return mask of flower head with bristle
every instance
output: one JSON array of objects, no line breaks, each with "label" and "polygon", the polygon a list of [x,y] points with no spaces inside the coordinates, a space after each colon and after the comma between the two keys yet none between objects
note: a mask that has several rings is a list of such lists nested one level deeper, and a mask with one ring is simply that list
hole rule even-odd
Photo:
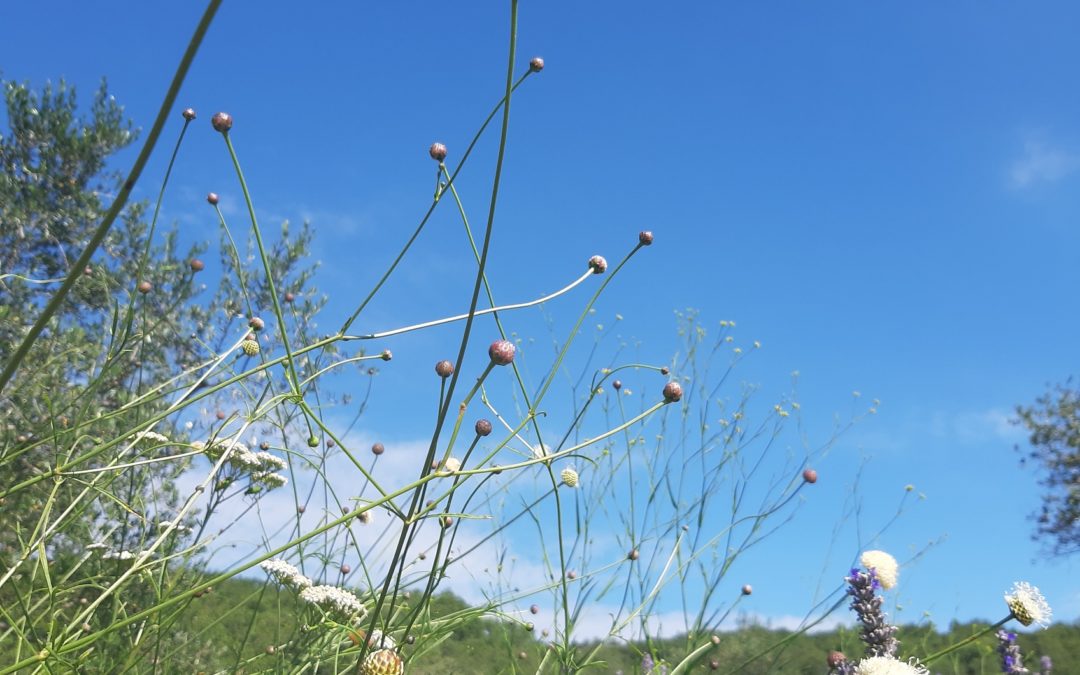
[{"label": "flower head with bristle", "polygon": [[868,570],[873,570],[876,578],[882,588],[887,590],[892,588],[896,585],[898,578],[898,564],[894,557],[884,551],[876,550],[871,550],[863,553],[860,558],[860,563]]},{"label": "flower head with bristle", "polygon": [[876,656],[862,659],[856,666],[854,671],[855,675],[928,675],[928,670],[916,662],[905,662],[891,657],[881,656]]},{"label": "flower head with bristle", "polygon": [[363,660],[358,671],[358,675],[402,675],[404,671],[404,665],[402,659],[393,649],[384,648],[369,653]]},{"label": "flower head with bristle", "polygon": [[1014,618],[1026,627],[1036,623],[1045,628],[1051,622],[1052,610],[1038,588],[1026,582],[1016,582],[1004,598]]}]

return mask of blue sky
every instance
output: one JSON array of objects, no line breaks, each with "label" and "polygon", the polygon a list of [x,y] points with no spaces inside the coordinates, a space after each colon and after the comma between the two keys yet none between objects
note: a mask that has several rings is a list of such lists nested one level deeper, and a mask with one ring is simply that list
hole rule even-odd
[{"label": "blue sky", "polygon": [[[1024,438],[1008,421],[1014,407],[1078,370],[1080,251],[1080,90],[1070,84],[1080,52],[1074,33],[1080,9],[1070,3],[755,3],[521,3],[518,61],[542,54],[548,66],[516,94],[490,274],[502,300],[530,299],[567,283],[594,252],[617,260],[643,228],[655,231],[658,242],[635,259],[597,308],[598,322],[620,313],[619,335],[640,342],[639,357],[665,363],[677,346],[673,310],[697,308],[705,326],[736,319],[739,339],[764,344],[736,374],[774,400],[790,390],[790,372],[798,369],[801,410],[810,431],[826,435],[833,420],[880,398],[878,412],[844,435],[818,468],[821,476],[792,527],[756,551],[746,578],[757,588],[749,611],[778,620],[806,608],[800,594],[820,577],[831,529],[860,464],[865,523],[887,520],[907,483],[925,495],[876,545],[905,559],[930,541],[942,541],[906,570],[897,600],[902,620],[999,618],[1002,590],[1021,578],[1042,587],[1060,620],[1080,618],[1077,560],[1046,560],[1029,537],[1028,515],[1038,503],[1034,473],[1019,467],[1013,445]],[[459,152],[502,91],[509,3],[344,3],[312,9],[292,3],[225,3],[185,84],[176,112],[138,193],[154,195],[183,106],[201,113],[177,167],[165,211],[194,239],[216,239],[215,224],[201,197],[214,189],[239,220],[239,194],[221,143],[207,121],[216,109],[234,114],[234,136],[265,227],[285,218],[315,225],[320,288],[331,295],[323,327],[336,329],[358,290],[370,286],[411,230],[431,197],[433,165],[425,150],[436,139]],[[88,100],[101,75],[138,124],[147,129],[199,12],[195,3],[41,3],[9,6],[0,33],[0,66],[6,78],[39,83],[64,77]],[[369,318],[386,327],[459,311],[468,286],[459,225],[447,208]],[[389,388],[368,419],[367,436],[415,442],[405,410],[415,391]],[[429,370],[451,332],[395,343],[394,373],[405,381]],[[489,135],[458,185],[478,224],[485,207],[495,144]],[[835,577],[842,575],[858,544],[849,530],[833,548]],[[543,341],[543,324],[534,315],[519,330]],[[564,324],[583,295],[550,310]]]}]

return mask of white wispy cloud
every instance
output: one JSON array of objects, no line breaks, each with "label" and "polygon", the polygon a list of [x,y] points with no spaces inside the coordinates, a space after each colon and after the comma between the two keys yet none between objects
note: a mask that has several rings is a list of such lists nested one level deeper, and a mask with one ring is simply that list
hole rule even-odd
[{"label": "white wispy cloud", "polygon": [[1022,155],[1012,162],[1009,172],[1011,186],[1018,189],[1024,189],[1038,183],[1053,182],[1061,179],[1080,167],[1080,153],[1040,140],[1029,140],[1025,142]]},{"label": "white wispy cloud", "polygon": [[1011,422],[1015,416],[1010,410],[995,407],[983,410],[956,412],[939,412],[932,417],[929,429],[934,436],[966,444],[974,444],[992,442],[1003,442],[1011,444],[1022,441],[1024,437],[1023,428]]}]

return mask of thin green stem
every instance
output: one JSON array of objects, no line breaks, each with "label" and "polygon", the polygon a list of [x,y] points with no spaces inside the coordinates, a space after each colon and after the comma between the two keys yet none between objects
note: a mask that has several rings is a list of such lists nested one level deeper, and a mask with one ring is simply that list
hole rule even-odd
[{"label": "thin green stem", "polygon": [[996,623],[964,639],[921,660],[922,665],[926,665],[972,642],[989,633],[998,629],[1009,621],[1016,617],[1011,612],[1008,616]]}]

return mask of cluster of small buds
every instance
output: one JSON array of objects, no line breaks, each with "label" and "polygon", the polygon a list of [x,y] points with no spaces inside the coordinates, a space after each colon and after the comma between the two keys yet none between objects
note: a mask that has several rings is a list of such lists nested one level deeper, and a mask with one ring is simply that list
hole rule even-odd
[{"label": "cluster of small buds", "polygon": [[251,452],[246,445],[238,441],[217,441],[209,446],[202,442],[196,442],[192,444],[196,449],[200,449],[212,460],[218,460],[225,452],[229,452],[228,461],[229,466],[240,472],[249,472],[252,483],[257,483],[271,489],[285,486],[288,482],[287,478],[274,472],[284,470],[289,466],[284,459],[266,451]]},{"label": "cluster of small buds", "polygon": [[299,590],[310,587],[314,584],[310,579],[301,573],[298,568],[283,560],[279,559],[270,559],[259,564],[267,574],[280,584]]},{"label": "cluster of small buds", "polygon": [[1023,675],[1031,672],[1023,666],[1021,650],[1017,641],[1017,634],[1009,631],[999,630],[996,634],[998,645],[997,649],[998,653],[1001,658],[1001,672],[1010,675]]},{"label": "cluster of small buds", "polygon": [[849,585],[848,594],[852,597],[851,608],[856,614],[862,625],[861,638],[866,646],[866,656],[895,657],[899,644],[895,637],[896,627],[888,623],[881,609],[883,599],[875,594],[875,590],[880,584],[873,569],[867,572],[852,568],[850,577],[845,578]]},{"label": "cluster of small buds", "polygon": [[853,675],[929,675],[929,671],[916,661],[912,660],[907,662],[899,660],[891,656],[871,656],[863,659],[850,670]]},{"label": "cluster of small buds", "polygon": [[145,431],[139,432],[130,437],[130,440],[134,443],[140,443],[152,446],[157,446],[169,443],[169,439],[165,436],[155,431]]},{"label": "cluster of small buds", "polygon": [[367,610],[357,597],[348,591],[337,587],[325,585],[311,586],[302,589],[299,594],[301,600],[339,613],[350,618],[366,616]]}]

